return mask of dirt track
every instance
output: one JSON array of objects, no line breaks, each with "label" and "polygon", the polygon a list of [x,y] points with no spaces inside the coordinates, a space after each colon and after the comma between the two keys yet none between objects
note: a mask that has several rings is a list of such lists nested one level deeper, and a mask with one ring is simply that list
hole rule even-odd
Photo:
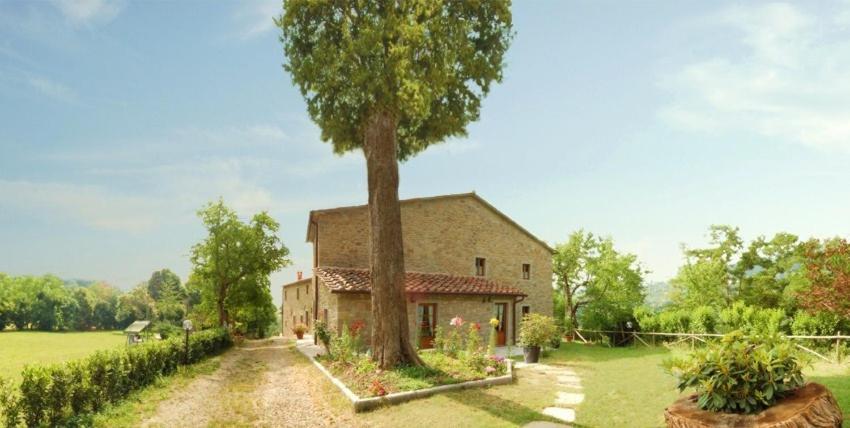
[{"label": "dirt track", "polygon": [[278,339],[248,342],[223,354],[220,367],[213,374],[201,376],[160,404],[153,416],[143,422],[142,426],[149,427],[261,426],[274,427],[303,427],[348,426],[355,425],[348,415],[337,416],[321,396],[321,389],[318,384],[322,379],[316,376],[318,372],[305,360],[295,353],[290,342]]}]

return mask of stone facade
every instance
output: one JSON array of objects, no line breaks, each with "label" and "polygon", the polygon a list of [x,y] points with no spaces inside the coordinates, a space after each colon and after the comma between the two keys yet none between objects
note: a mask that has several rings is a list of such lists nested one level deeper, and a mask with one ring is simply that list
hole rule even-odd
[{"label": "stone facade", "polygon": [[[437,303],[437,325],[448,326],[449,319],[458,315],[469,321],[482,323],[482,330],[486,331],[487,322],[493,315],[496,302],[507,303],[507,327],[509,340],[514,338],[515,317],[521,317],[522,306],[527,306],[529,311],[552,315],[552,283],[551,248],[473,193],[401,201],[401,208],[406,270],[467,276],[476,276],[476,257],[485,259],[485,278],[520,289],[528,296],[514,303],[514,297],[440,295],[410,296],[407,303],[411,334],[416,335],[417,305],[421,303]],[[314,266],[367,268],[369,255],[368,211],[366,206],[358,206],[311,212],[308,240],[314,244]],[[318,319],[322,317],[327,308],[329,325],[338,328],[344,323],[349,324],[356,320],[369,321],[371,315],[369,295],[364,293],[332,293],[319,283]],[[527,280],[523,276],[523,264],[531,265]]]},{"label": "stone facade", "polygon": [[311,328],[314,322],[312,314],[314,297],[313,284],[312,278],[306,278],[283,286],[282,292],[283,301],[282,299],[281,314],[282,322],[281,331],[284,336],[294,336],[292,329],[297,323],[303,323]]}]

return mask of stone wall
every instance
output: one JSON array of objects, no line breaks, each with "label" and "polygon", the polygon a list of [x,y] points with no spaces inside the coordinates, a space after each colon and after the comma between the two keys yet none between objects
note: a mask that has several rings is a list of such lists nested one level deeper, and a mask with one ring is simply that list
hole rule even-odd
[{"label": "stone wall", "polygon": [[[313,327],[313,282],[311,277],[282,286],[283,288],[282,321],[283,321],[282,330],[283,336],[294,336],[292,329],[296,323],[303,323],[311,328]],[[293,316],[295,320],[293,323]]]},{"label": "stone wall", "polygon": [[[475,276],[475,257],[486,258],[486,277],[523,290],[528,296],[524,302],[516,304],[518,314],[522,305],[530,306],[530,311],[552,316],[552,277],[551,254],[548,249],[509,222],[473,195],[453,196],[404,201],[401,206],[405,253],[406,270],[413,271],[446,273],[468,276]],[[365,206],[318,212],[315,217],[318,224],[318,266],[368,267],[369,248],[368,233],[368,212]],[[531,264],[531,279],[522,279],[522,263]]]},{"label": "stone wall", "polygon": [[[482,344],[486,345],[489,338],[489,320],[495,316],[495,303],[507,303],[507,343],[512,343],[513,337],[513,324],[511,316],[511,298],[490,298],[489,296],[433,295],[414,297],[415,302],[407,301],[407,311],[410,336],[410,340],[415,344],[417,328],[417,306],[421,304],[432,303],[436,304],[437,326],[442,326],[444,330],[450,328],[449,321],[456,316],[461,316],[465,322],[479,322],[481,327]],[[328,293],[337,296],[338,315],[332,317],[331,326],[339,332],[343,324],[349,326],[358,320],[367,323],[362,337],[368,344],[371,328],[371,304],[370,295],[365,293]],[[320,294],[320,300],[324,295]]]}]

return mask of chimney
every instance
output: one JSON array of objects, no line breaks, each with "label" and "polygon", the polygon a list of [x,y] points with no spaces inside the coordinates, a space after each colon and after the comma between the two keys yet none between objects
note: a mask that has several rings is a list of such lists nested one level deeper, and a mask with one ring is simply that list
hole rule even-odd
[{"label": "chimney", "polygon": [[297,280],[302,280],[303,276],[303,272],[301,271],[297,271]]}]

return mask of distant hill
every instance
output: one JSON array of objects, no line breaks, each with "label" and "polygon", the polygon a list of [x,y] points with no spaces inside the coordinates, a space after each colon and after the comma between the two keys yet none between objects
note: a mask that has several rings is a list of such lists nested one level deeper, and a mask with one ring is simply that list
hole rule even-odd
[{"label": "distant hill", "polygon": [[646,298],[646,305],[654,309],[658,309],[664,306],[670,302],[669,292],[671,287],[668,282],[662,281],[655,281],[657,282],[652,282],[645,285],[647,295]]}]

